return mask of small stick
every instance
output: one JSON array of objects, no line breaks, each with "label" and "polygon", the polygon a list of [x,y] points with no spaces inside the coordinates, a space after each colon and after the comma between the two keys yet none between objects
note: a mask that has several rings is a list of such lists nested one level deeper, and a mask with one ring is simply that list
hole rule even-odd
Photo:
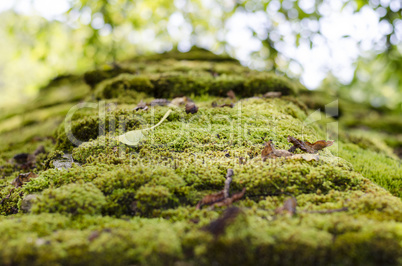
[{"label": "small stick", "polygon": [[225,198],[229,198],[230,185],[232,181],[232,177],[234,174],[233,169],[228,169],[227,172],[225,184],[224,189],[224,196]]}]

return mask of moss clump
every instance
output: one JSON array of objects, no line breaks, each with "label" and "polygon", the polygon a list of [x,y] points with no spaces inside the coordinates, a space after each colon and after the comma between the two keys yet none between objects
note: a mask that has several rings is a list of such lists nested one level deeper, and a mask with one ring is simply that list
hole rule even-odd
[{"label": "moss clump", "polygon": [[120,129],[121,132],[140,128],[142,122],[144,121],[137,115],[130,110],[119,110],[108,113],[103,120],[97,115],[90,115],[74,120],[71,124],[71,130],[67,131],[65,123],[61,124],[57,131],[57,141],[56,148],[60,150],[71,151],[75,145],[71,140],[75,139],[81,142],[85,142],[96,139],[100,134],[104,134],[109,131],[113,134],[118,135]]},{"label": "moss clump", "polygon": [[147,213],[156,209],[166,206],[171,198],[171,194],[167,188],[163,186],[143,186],[136,192],[137,207],[141,213]]},{"label": "moss clump", "polygon": [[123,69],[119,67],[108,67],[108,69],[102,70],[97,70],[89,71],[84,74],[84,79],[87,84],[93,88],[94,86],[104,80],[112,78],[120,74],[124,73],[128,73],[132,72],[128,69]]},{"label": "moss clump", "polygon": [[134,75],[128,74],[122,74],[112,79],[109,79],[99,85],[100,89],[98,88],[94,95],[98,99],[109,99],[123,97],[127,98],[131,98],[135,101],[145,97],[147,94],[151,94],[154,87],[149,78],[145,76]]},{"label": "moss clump", "polygon": [[351,162],[356,170],[366,177],[385,188],[393,194],[402,198],[402,193],[401,189],[402,185],[402,167],[399,159],[394,158],[381,154],[375,152],[371,150],[365,150],[354,144],[346,143],[348,144],[340,143],[339,155]]},{"label": "moss clump", "polygon": [[58,213],[76,215],[88,214],[90,215],[99,214],[106,202],[105,198],[101,191],[92,184],[69,184],[55,189],[51,188],[44,190],[42,194],[36,199],[32,207],[32,213]]},{"label": "moss clump", "polygon": [[98,99],[125,98],[125,102],[135,101],[146,95],[157,98],[170,98],[185,95],[206,95],[225,96],[228,91],[232,90],[238,95],[244,97],[265,93],[269,91],[279,91],[286,95],[295,94],[299,91],[300,85],[295,84],[285,77],[278,76],[268,73],[251,73],[246,76],[242,76],[231,74],[225,74],[215,77],[207,72],[201,72],[195,75],[191,73],[170,72],[161,74],[142,74],[138,75],[126,74],[122,74],[113,79],[107,80],[101,83],[97,86],[95,95]]}]

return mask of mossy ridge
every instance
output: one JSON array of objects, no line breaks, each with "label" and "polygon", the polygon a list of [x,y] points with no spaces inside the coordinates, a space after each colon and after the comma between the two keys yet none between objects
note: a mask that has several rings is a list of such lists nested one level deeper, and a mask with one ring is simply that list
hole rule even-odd
[{"label": "mossy ridge", "polygon": [[[106,136],[99,136],[99,124],[92,121],[98,110],[79,110],[72,119],[87,126],[83,134],[89,141],[72,150],[74,158],[85,164],[66,170],[40,170],[38,178],[13,191],[8,199],[0,206],[2,214],[12,214],[19,201],[30,193],[36,193],[40,199],[32,209],[41,214],[19,214],[7,217],[0,216],[0,239],[5,245],[0,248],[0,254],[5,264],[76,264],[81,263],[112,264],[173,264],[179,262],[208,265],[212,263],[239,264],[292,264],[296,261],[310,264],[355,265],[396,264],[402,262],[401,245],[401,201],[354,171],[349,163],[332,155],[333,147],[320,152],[320,162],[308,162],[284,159],[262,163],[259,158],[264,139],[273,139],[278,148],[288,148],[287,135],[301,136],[310,141],[325,138],[324,129],[318,125],[302,128],[302,122],[307,116],[301,104],[288,98],[271,100],[253,99],[241,100],[243,117],[238,117],[238,108],[210,108],[210,102],[221,99],[203,95],[195,97],[201,101],[199,114],[210,119],[217,116],[225,116],[249,127],[243,134],[238,133],[230,134],[232,128],[222,119],[212,120],[210,132],[201,129],[208,124],[206,120],[189,115],[177,109],[154,133],[154,141],[147,139],[139,147],[127,148],[115,142],[112,137],[121,132],[118,128]],[[234,168],[235,174],[232,186],[232,193],[246,186],[249,192],[244,199],[235,204],[245,213],[229,226],[223,235],[215,239],[211,234],[199,229],[218,216],[222,210],[195,210],[193,206],[205,195],[222,189],[227,168]],[[274,209],[282,205],[286,192],[295,195],[299,204],[297,217],[275,216]],[[128,101],[106,115],[110,118],[133,119],[130,113],[139,94]],[[385,150],[379,147],[376,152],[356,146],[345,140],[353,149],[347,151],[341,143],[340,155],[354,164],[353,156],[370,151],[369,157]],[[53,194],[58,202],[67,202],[80,206],[81,214],[72,209],[50,209],[40,203],[47,202]],[[183,123],[195,131],[188,136],[195,145],[186,145],[178,131]],[[2,182],[1,199],[8,195],[11,188],[9,183],[18,173],[14,172]],[[137,112],[142,122],[132,128],[152,125],[150,112]],[[193,67],[201,61],[182,61],[175,71],[187,71],[186,66]],[[27,126],[26,141],[30,141],[34,135],[30,129],[38,127],[40,123]],[[9,137],[19,143],[18,149],[24,149],[24,142],[10,132]],[[168,107],[156,107],[156,117],[163,116]],[[347,206],[348,212],[324,213]],[[86,207],[79,202],[97,203],[95,209]],[[253,112],[262,113],[261,120],[252,118]],[[241,156],[246,158],[246,165],[238,164]],[[58,136],[61,141],[64,128],[60,126]],[[375,171],[370,171],[367,177],[375,179]],[[85,192],[88,185],[92,189],[87,198]],[[164,70],[154,66],[154,73]],[[9,145],[8,151],[10,156],[14,148]],[[175,137],[180,141],[170,146]],[[102,213],[102,215],[88,215],[84,213]],[[75,198],[68,197],[78,190]],[[385,155],[377,155],[387,159],[383,163],[389,162]],[[59,212],[52,214],[44,213],[50,211]],[[207,67],[208,61],[201,67]],[[49,148],[55,147],[49,142]],[[50,135],[48,130],[43,135]]]},{"label": "mossy ridge", "polygon": [[[250,99],[239,103],[233,108],[213,108],[207,105],[200,104],[200,109],[197,115],[192,116],[185,113],[184,108],[158,107],[149,112],[133,112],[134,105],[126,105],[124,109],[119,109],[108,112],[105,117],[104,126],[100,129],[113,135],[119,135],[126,131],[148,127],[160,119],[170,109],[174,109],[167,119],[168,123],[163,123],[156,132],[151,132],[151,137],[144,143],[145,147],[150,144],[155,143],[159,145],[169,144],[175,146],[180,151],[200,145],[210,144],[214,147],[224,147],[230,145],[237,144],[242,146],[247,142],[253,143],[257,142],[262,143],[261,134],[268,139],[273,138],[280,144],[288,134],[302,134],[313,141],[313,131],[323,132],[316,127],[304,127],[300,120],[304,120],[307,115],[292,103],[277,99],[272,100]],[[99,115],[95,114],[91,115],[75,115],[72,125],[72,134],[81,141],[86,141],[97,138],[99,134]],[[58,130],[57,148],[63,150],[71,150],[73,146],[65,132],[65,127],[63,123]],[[243,131],[234,130],[235,122],[237,127],[241,126]],[[257,112],[259,120],[255,118]],[[82,150],[88,147],[83,145]],[[233,121],[228,124],[228,119]]]},{"label": "mossy ridge", "polygon": [[122,74],[112,79],[104,81],[98,84],[95,93],[97,99],[127,98],[127,100],[134,100],[145,96],[141,93],[157,98],[170,98],[185,95],[206,95],[225,96],[228,91],[233,90],[238,96],[247,97],[265,93],[269,91],[281,91],[284,95],[295,94],[300,90],[299,86],[284,77],[275,75],[271,73],[265,73],[259,72],[243,76],[234,74],[225,74],[215,77],[208,72],[190,73],[165,72],[162,74]]}]

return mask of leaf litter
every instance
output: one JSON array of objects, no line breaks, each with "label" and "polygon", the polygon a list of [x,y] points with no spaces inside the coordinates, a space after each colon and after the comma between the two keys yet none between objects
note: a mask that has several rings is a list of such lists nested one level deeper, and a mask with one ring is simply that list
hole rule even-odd
[{"label": "leaf litter", "polygon": [[200,209],[205,205],[211,205],[212,208],[216,206],[217,207],[229,206],[234,202],[240,200],[244,195],[246,191],[246,188],[243,188],[241,192],[236,193],[230,196],[230,185],[232,181],[232,177],[234,173],[232,169],[228,169],[227,172],[224,188],[223,190],[217,193],[207,195],[199,201],[196,207],[196,209]]},{"label": "leaf litter", "polygon": [[144,139],[145,139],[148,133],[146,132],[152,130],[157,127],[168,117],[172,110],[168,110],[160,121],[155,125],[149,128],[139,130],[135,130],[127,132],[126,133],[119,136],[118,135],[118,140],[124,144],[128,145],[129,146],[136,146]]}]

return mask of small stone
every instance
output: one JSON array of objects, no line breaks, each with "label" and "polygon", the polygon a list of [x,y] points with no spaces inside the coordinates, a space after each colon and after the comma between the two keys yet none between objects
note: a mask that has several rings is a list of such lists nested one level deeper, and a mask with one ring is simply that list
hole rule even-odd
[{"label": "small stone", "polygon": [[189,103],[193,102],[192,101],[191,99],[186,96],[182,96],[184,97],[180,97],[174,98],[171,102],[171,104],[177,106],[183,105]]},{"label": "small stone", "polygon": [[268,92],[263,95],[264,98],[278,98],[282,96],[282,93],[280,92],[276,92],[272,91],[274,92]]},{"label": "small stone", "polygon": [[185,107],[185,110],[187,114],[192,113],[190,114],[194,114],[198,112],[198,108],[194,103],[190,102],[191,103],[187,103]]},{"label": "small stone", "polygon": [[150,106],[166,106],[170,104],[170,101],[166,99],[154,99],[154,100],[150,102]]},{"label": "small stone", "polygon": [[74,162],[71,154],[64,154],[61,159],[53,161],[54,168],[58,169],[59,170],[64,169],[62,168],[67,169],[71,168],[73,163],[74,163],[78,165],[80,164]]},{"label": "small stone", "polygon": [[28,194],[30,195],[25,196],[22,201],[21,204],[21,210],[24,212],[30,212],[32,205],[33,201],[37,198],[37,195],[33,194]]},{"label": "small stone", "polygon": [[137,107],[134,108],[135,111],[142,110],[146,111],[148,108],[148,107],[145,102],[144,103],[141,99],[140,103],[138,103]]}]

